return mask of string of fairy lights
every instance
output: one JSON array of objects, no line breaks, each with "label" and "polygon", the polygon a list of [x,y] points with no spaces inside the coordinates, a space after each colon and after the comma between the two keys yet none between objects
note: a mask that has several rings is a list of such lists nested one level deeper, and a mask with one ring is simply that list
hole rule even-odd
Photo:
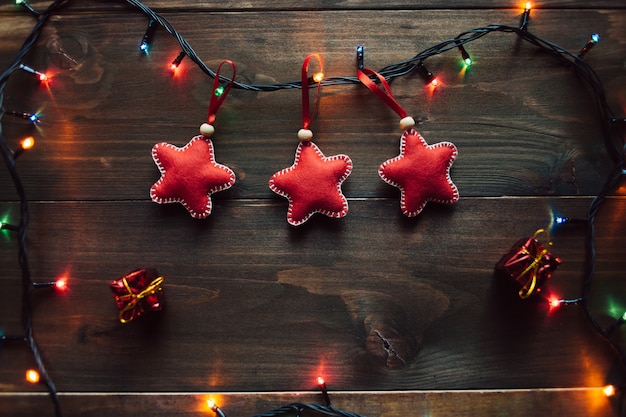
[{"label": "string of fairy lights", "polygon": [[[437,87],[438,79],[425,65],[425,59],[457,49],[465,66],[472,66],[472,59],[465,46],[487,35],[498,33],[512,34],[566,65],[588,86],[596,106],[606,149],[614,165],[604,184],[590,205],[583,219],[556,217],[554,222],[556,226],[573,223],[586,225],[586,247],[585,272],[580,295],[573,299],[546,299],[551,308],[572,304],[581,306],[592,327],[615,352],[622,371],[626,371],[626,355],[613,336],[626,319],[626,311],[607,326],[602,326],[589,307],[590,293],[595,272],[595,218],[607,196],[616,189],[626,171],[624,167],[624,136],[626,128],[626,119],[617,116],[609,106],[601,80],[583,57],[600,41],[599,35],[593,33],[579,52],[571,52],[528,31],[532,5],[527,3],[521,16],[519,26],[493,24],[466,31],[422,51],[407,60],[387,65],[377,72],[388,81],[417,71],[432,88]],[[17,224],[0,217],[0,230],[16,235],[22,290],[21,311],[22,333],[18,335],[4,334],[0,329],[0,343],[24,343],[32,353],[37,368],[26,372],[26,379],[33,383],[42,383],[46,386],[57,417],[62,415],[58,393],[52,378],[47,371],[43,357],[33,333],[32,292],[41,289],[65,290],[67,283],[64,277],[55,281],[34,281],[29,266],[27,235],[29,223],[29,206],[25,188],[16,169],[16,160],[35,145],[35,137],[28,135],[17,142],[17,147],[10,146],[14,141],[5,139],[2,129],[7,117],[21,119],[35,126],[40,123],[41,114],[4,109],[4,93],[9,79],[16,71],[23,71],[32,75],[38,82],[47,83],[48,79],[45,71],[32,68],[23,62],[34,47],[48,19],[62,8],[70,0],[55,0],[44,10],[37,10],[25,0],[15,0],[16,7],[20,7],[35,18],[35,25],[13,60],[0,75],[0,150],[7,170],[19,198],[19,219]],[[148,26],[139,46],[140,52],[149,53],[153,36],[157,29],[164,30],[177,40],[182,50],[168,66],[175,72],[186,57],[209,77],[216,78],[216,73],[204,63],[191,46],[178,32],[168,20],[137,0],[125,0],[148,18]],[[300,81],[271,84],[247,84],[219,76],[225,82],[232,82],[232,88],[251,91],[268,92],[286,89],[299,89],[304,87],[361,84],[357,76],[331,76],[321,80],[310,78],[307,86]],[[326,384],[320,379],[318,385],[322,392],[325,405],[294,403],[254,417],[270,417],[286,415],[300,415],[309,412],[335,417],[361,417],[356,414],[337,409],[331,406]],[[610,384],[605,387],[605,395],[612,396],[620,392],[618,415],[626,415],[624,387]],[[363,69],[364,48],[357,45],[356,54],[357,67]],[[209,403],[208,407],[219,417],[226,417],[223,411],[217,404]]]}]

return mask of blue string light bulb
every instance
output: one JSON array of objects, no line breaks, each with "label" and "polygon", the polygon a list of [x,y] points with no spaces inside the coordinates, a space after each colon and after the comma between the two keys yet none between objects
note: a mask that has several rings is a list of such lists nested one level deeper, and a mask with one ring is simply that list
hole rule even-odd
[{"label": "blue string light bulb", "polygon": [[154,33],[156,29],[156,22],[154,19],[150,19],[148,26],[145,33],[139,46],[139,50],[143,53],[148,54]]},{"label": "blue string light bulb", "polygon": [[358,45],[356,49],[357,68],[361,70],[364,68],[364,49],[363,45]]},{"label": "blue string light bulb", "polygon": [[40,122],[41,114],[39,113],[33,113],[21,112],[13,111],[9,111],[5,114],[15,117],[27,120],[34,124],[34,125],[38,125]]},{"label": "blue string light bulb", "polygon": [[590,50],[600,41],[600,37],[599,34],[595,33],[594,32],[579,53],[578,56],[579,58],[583,58],[587,53]]}]

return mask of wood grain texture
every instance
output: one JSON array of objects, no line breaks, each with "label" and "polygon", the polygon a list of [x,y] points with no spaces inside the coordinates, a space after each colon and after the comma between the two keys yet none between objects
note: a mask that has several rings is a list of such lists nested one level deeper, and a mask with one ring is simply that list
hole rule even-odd
[{"label": "wood grain texture", "polygon": [[[340,390],[510,388],[599,386],[614,365],[611,353],[594,335],[577,307],[550,314],[544,301],[522,303],[514,291],[493,275],[494,265],[515,241],[550,223],[551,210],[584,213],[588,199],[565,200],[537,198],[465,199],[452,209],[428,207],[419,220],[402,219],[396,200],[351,200],[352,211],[344,221],[317,218],[296,231],[284,225],[284,204],[263,202],[221,202],[207,222],[193,220],[177,207],[163,207],[147,202],[69,202],[39,203],[32,206],[31,267],[35,277],[44,281],[68,273],[73,289],[63,297],[40,297],[36,316],[36,331],[61,391],[126,391],[221,390],[305,390],[320,371]],[[166,277],[167,313],[121,326],[107,283],[136,268],[153,266]],[[566,297],[578,295],[584,256],[584,231],[576,227],[553,233],[554,252],[565,261],[547,290]],[[401,367],[392,367],[369,349],[366,341],[372,325],[381,332],[398,331],[400,336],[419,344],[417,355]],[[598,261],[604,266],[615,247],[625,247],[625,229],[606,220],[599,224]],[[3,305],[12,305],[17,267],[9,263],[1,282],[13,291],[3,292]],[[15,358],[1,355],[3,381],[15,380]],[[626,200],[619,198],[609,207],[613,216],[625,214]],[[621,279],[608,273],[603,285],[620,287]],[[611,270],[624,270],[624,259],[611,259]],[[3,243],[2,259],[9,259],[10,242]],[[23,390],[19,379],[8,390]],[[580,372],[581,363],[590,361],[588,370]],[[365,323],[367,316],[383,319]]]},{"label": "wood grain texture", "polygon": [[[421,391],[361,393],[347,392],[330,392],[334,407],[366,416],[380,416],[387,417],[409,415],[419,415],[471,417],[475,416],[506,415],[510,417],[524,417],[537,414],[550,414],[556,411],[572,417],[609,416],[613,415],[613,406],[608,402],[599,389],[587,389],[521,390],[483,391],[425,392]],[[69,393],[61,395],[66,417],[84,416],[103,417],[124,413],[128,417],[143,416],[149,409],[151,417],[174,416],[186,417],[212,415],[205,405],[208,399],[216,401],[227,415],[247,416],[269,411],[293,402],[310,403],[319,403],[320,396],[311,392],[284,392],[280,393],[167,393],[147,395],[139,394],[93,394]],[[30,417],[35,409],[40,417],[52,415],[38,412],[45,409],[47,400],[45,396],[33,394],[16,397],[8,397],[0,394],[0,405],[18,410],[12,417]]]},{"label": "wood grain texture", "polygon": [[[459,0],[447,1],[444,6],[439,2],[432,0],[393,0],[382,3],[374,0],[312,0],[305,3],[293,0],[237,1],[224,2],[217,0],[191,0],[181,3],[164,0],[150,0],[143,3],[158,11],[175,13],[182,10],[217,11],[292,10],[298,11],[317,10],[391,10],[456,9],[508,9],[520,11],[524,8],[525,2],[496,0],[482,0],[478,2],[471,0]],[[621,2],[613,0],[595,0],[582,2],[573,2],[569,0],[543,0],[531,2],[535,10],[556,8],[561,9],[625,9],[626,5]],[[90,11],[117,10],[130,7],[122,0],[115,2],[69,2],[65,8],[73,12]],[[28,2],[39,10],[44,10],[50,2],[41,1]],[[17,8],[14,4],[0,5],[0,12],[15,12]]]},{"label": "wood grain texture", "polygon": [[[216,159],[236,171],[237,183],[229,190],[215,194],[213,214],[204,221],[192,220],[182,206],[152,204],[147,191],[160,176],[149,151],[157,141],[183,146],[205,121],[211,80],[185,60],[174,78],[166,67],[181,49],[165,32],[158,30],[149,56],[137,51],[147,20],[122,2],[70,2],[62,14],[53,17],[26,63],[55,74],[46,90],[24,73],[13,75],[3,100],[7,110],[43,111],[43,122],[35,131],[17,120],[3,119],[2,135],[10,144],[27,132],[35,134],[38,145],[17,162],[30,201],[29,262],[37,282],[68,275],[71,289],[61,297],[38,292],[34,300],[34,330],[59,391],[66,416],[152,415],[183,416],[204,415],[203,401],[210,392],[221,392],[220,403],[229,415],[255,415],[294,401],[320,402],[311,385],[321,372],[330,384],[334,406],[373,417],[414,416],[554,415],[617,417],[615,404],[599,395],[598,386],[626,382],[611,350],[593,333],[579,305],[550,311],[543,298],[521,302],[508,284],[494,274],[494,265],[518,239],[550,225],[555,214],[582,218],[610,169],[590,94],[569,68],[509,35],[489,35],[467,46],[476,64],[462,75],[456,50],[427,59],[427,64],[444,82],[432,97],[417,74],[392,81],[393,94],[419,122],[418,128],[428,142],[453,141],[460,151],[451,174],[462,195],[458,205],[445,207],[429,203],[419,218],[407,219],[400,212],[397,190],[379,180],[378,164],[398,153],[398,118],[366,89],[356,85],[323,88],[320,111],[312,126],[316,142],[327,155],[346,153],[355,165],[343,188],[351,209],[341,221],[315,216],[299,229],[286,225],[287,202],[268,189],[269,176],[292,163],[300,122],[300,90],[263,93],[232,91],[217,117]],[[518,25],[520,9],[506,1],[467,2],[397,1],[232,2],[147,2],[164,13],[212,69],[223,59],[235,60],[241,82],[268,83],[298,80],[301,61],[311,51],[324,56],[326,75],[355,75],[354,47],[366,45],[365,64],[375,69],[405,59],[460,32],[492,23]],[[593,32],[601,32],[602,40],[586,57],[604,83],[611,106],[625,112],[626,5],[613,1],[576,2],[557,0],[538,3],[530,18],[532,32],[576,52]],[[589,307],[606,324],[626,310],[623,272],[626,268],[626,186],[622,185],[597,218],[597,272]],[[107,283],[140,267],[154,267],[165,276],[166,311],[122,326]],[[34,363],[24,346],[16,342],[0,346],[0,409],[15,417],[53,415],[47,398],[23,382],[23,371]],[[574,225],[551,230],[552,251],[564,261],[543,293],[569,298],[580,295],[585,253],[585,228]],[[10,334],[20,332],[19,273],[15,235],[0,230],[0,329]],[[33,25],[32,17],[4,4],[0,8],[0,68],[8,65]],[[5,170],[0,170],[0,215],[11,221],[18,218],[18,200]],[[626,325],[614,337],[624,344]]]},{"label": "wood grain texture", "polygon": [[[141,17],[129,13],[101,19],[98,15],[63,16],[51,23],[31,64],[57,74],[48,89],[36,90],[26,75],[9,86],[7,104],[19,108],[42,108],[46,116],[37,135],[45,146],[39,147],[23,162],[24,181],[29,185],[29,195],[35,200],[76,199],[146,199],[151,184],[160,176],[148,153],[154,143],[165,141],[181,146],[196,134],[206,115],[210,84],[208,78],[187,63],[174,81],[166,67],[179,51],[172,40],[158,32],[149,58],[138,54],[136,41],[142,37]],[[428,142],[453,141],[460,150],[452,175],[463,196],[536,195],[594,195],[608,167],[591,97],[570,70],[510,37],[495,34],[468,47],[478,64],[459,80],[459,56],[455,51],[429,60],[429,67],[446,83],[431,98],[418,75],[393,81],[393,92],[411,115],[422,120],[419,129]],[[516,23],[510,12],[492,11],[486,19],[483,12],[463,11],[451,22],[450,13],[443,11],[415,12],[416,20],[405,19],[405,12],[377,12],[377,31],[363,31],[371,22],[369,12],[334,12],[211,14],[211,42],[207,42],[203,19],[187,14],[177,14],[171,19],[214,69],[221,58],[236,61],[242,82],[288,81],[297,79],[301,58],[314,49],[325,57],[327,74],[354,75],[354,48],[358,43],[366,46],[367,65],[375,68],[410,57],[422,49],[456,34],[450,28],[470,29],[495,21]],[[215,142],[217,159],[235,170],[239,181],[223,195],[227,198],[276,198],[266,185],[272,173],[292,164],[300,125],[299,90],[266,93],[234,91],[219,114]],[[396,191],[379,180],[376,170],[382,161],[397,154],[399,137],[398,118],[365,88],[356,86],[325,88],[319,114],[313,126],[317,143],[326,154],[347,153],[356,167],[344,186],[347,197],[393,196]],[[624,21],[602,12],[544,11],[542,21],[535,24],[537,32],[559,44],[578,47],[596,27],[608,27],[606,37],[589,58],[605,82],[612,103],[618,103],[625,93],[626,80],[619,57],[626,55]],[[567,34],[552,22],[562,18],[578,29]],[[269,30],[256,30],[253,37],[247,32],[261,20]],[[8,125],[7,138],[25,127]],[[120,173],[134,181],[120,183]],[[5,61],[13,50],[7,49],[2,54]],[[300,30],[316,38],[299,36]],[[5,180],[0,190],[8,193]],[[407,21],[398,29],[397,21]]]}]

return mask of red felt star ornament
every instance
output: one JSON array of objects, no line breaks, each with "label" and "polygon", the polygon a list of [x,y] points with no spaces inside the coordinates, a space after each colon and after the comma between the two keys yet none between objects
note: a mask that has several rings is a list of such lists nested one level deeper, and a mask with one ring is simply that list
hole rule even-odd
[{"label": "red felt star ornament", "polygon": [[459,193],[450,176],[450,169],[457,155],[457,148],[452,142],[441,142],[429,146],[422,136],[414,129],[407,129],[401,137],[400,154],[394,158],[387,160],[380,166],[378,171],[381,178],[389,184],[401,189],[401,208],[403,213],[409,217],[417,216],[429,201],[446,204],[452,204],[458,201]]},{"label": "red felt star ornament", "polygon": [[180,148],[165,142],[154,145],[152,149],[152,156],[161,173],[161,178],[150,188],[150,195],[153,201],[160,204],[178,202],[182,204],[194,218],[202,219],[207,217],[211,212],[212,208],[211,194],[230,188],[235,183],[235,174],[231,169],[215,161],[213,142],[202,134],[191,139],[184,147]]},{"label": "red felt star ornament", "polygon": [[342,154],[326,157],[314,143],[309,141],[301,141],[296,151],[294,164],[290,167],[275,173],[269,180],[269,186],[271,190],[289,200],[287,219],[288,223],[295,226],[300,225],[306,221],[315,213],[321,213],[329,217],[340,218],[345,216],[348,211],[348,202],[341,189],[341,185],[350,174],[353,167],[351,159],[346,155]]}]

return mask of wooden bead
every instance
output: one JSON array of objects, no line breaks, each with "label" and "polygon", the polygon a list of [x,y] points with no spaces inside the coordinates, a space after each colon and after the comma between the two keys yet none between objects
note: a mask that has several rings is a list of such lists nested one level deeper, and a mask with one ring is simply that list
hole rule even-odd
[{"label": "wooden bead", "polygon": [[298,132],[298,139],[300,139],[302,141],[309,141],[312,139],[313,135],[312,131],[307,129],[300,129]]},{"label": "wooden bead", "polygon": [[213,126],[207,123],[203,123],[200,127],[200,133],[205,136],[208,137],[212,137],[213,133],[214,135],[215,130]]},{"label": "wooden bead", "polygon": [[407,130],[413,128],[415,125],[416,124],[413,118],[409,116],[408,116],[401,119],[400,124],[400,128],[403,130]]}]

